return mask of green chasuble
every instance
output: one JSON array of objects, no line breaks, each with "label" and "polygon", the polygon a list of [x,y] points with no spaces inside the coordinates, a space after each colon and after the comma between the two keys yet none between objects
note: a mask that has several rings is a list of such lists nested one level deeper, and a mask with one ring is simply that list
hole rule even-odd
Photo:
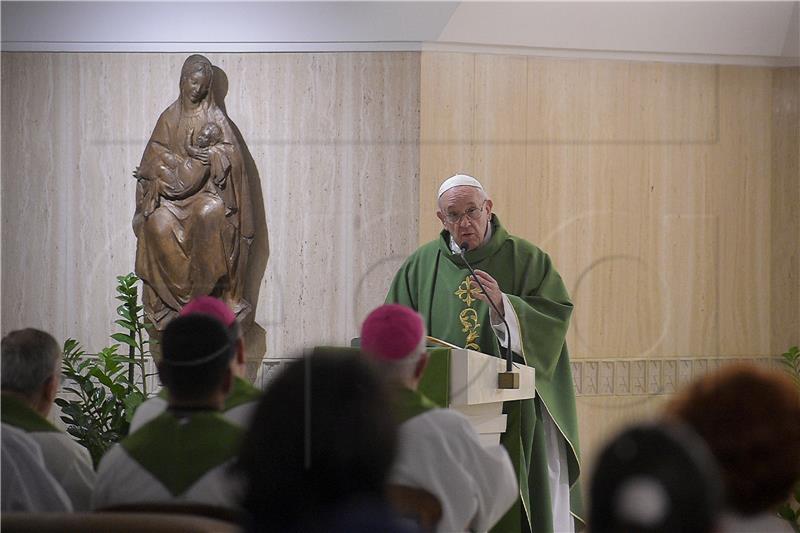
[{"label": "green chasuble", "polygon": [[121,441],[121,445],[132,458],[161,482],[175,496],[182,494],[210,470],[234,458],[238,452],[239,446],[243,436],[243,430],[226,420],[217,411],[199,411],[185,417],[179,417],[168,411],[143,426],[137,431]]},{"label": "green chasuble", "polygon": [[2,393],[1,414],[2,422],[10,425],[27,432],[60,432],[56,427],[43,417],[31,407],[18,398],[13,395]]},{"label": "green chasuble", "polygon": [[[507,430],[502,439],[519,476],[520,498],[493,530],[505,532],[519,531],[526,521],[534,533],[551,533],[553,529],[542,411],[549,412],[565,441],[569,472],[571,509],[579,530],[582,522],[582,503],[579,484],[580,462],[574,387],[565,338],[573,305],[562,280],[554,268],[548,255],[527,241],[507,234],[496,215],[491,215],[492,234],[490,240],[479,248],[466,252],[466,258],[474,268],[482,270],[494,277],[511,302],[513,310],[506,309],[505,314],[515,313],[519,321],[522,349],[521,360],[536,370],[536,400],[506,402]],[[387,303],[397,302],[408,306],[423,314],[430,335],[456,345],[499,356],[503,353],[490,323],[488,305],[476,298],[469,282],[469,271],[461,258],[449,249],[450,234],[444,229],[438,239],[422,246],[406,260],[396,275],[386,299]]]},{"label": "green chasuble", "polygon": [[231,390],[225,401],[222,411],[225,412],[241,405],[259,400],[262,394],[261,391],[246,380],[238,376],[233,379],[233,385]]}]

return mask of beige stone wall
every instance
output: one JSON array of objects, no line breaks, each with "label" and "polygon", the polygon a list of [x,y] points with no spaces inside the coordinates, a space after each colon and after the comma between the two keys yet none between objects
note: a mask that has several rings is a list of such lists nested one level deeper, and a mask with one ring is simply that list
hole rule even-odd
[{"label": "beige stone wall", "polygon": [[[254,263],[264,274],[248,290],[257,300],[256,328],[250,338],[253,356],[283,357],[313,343],[344,343],[356,335],[359,322],[370,308],[382,302],[394,269],[417,244],[419,53],[208,54],[209,59],[227,75],[226,110],[244,137],[260,175],[256,206],[268,229],[269,259],[265,269],[266,235],[255,243]],[[46,328],[58,338],[77,337],[93,350],[104,346],[113,327],[115,276],[133,270],[135,239],[131,229],[135,183],[131,176],[160,113],[177,97],[180,68],[187,54],[2,53],[2,332],[29,325]]]},{"label": "beige stone wall", "polygon": [[475,175],[487,186],[499,215],[510,231],[526,238],[550,253],[576,304],[568,338],[575,374],[582,445],[587,464],[611,431],[633,420],[656,415],[667,396],[689,380],[731,360],[754,359],[771,366],[766,358],[800,342],[800,269],[798,141],[798,70],[431,52],[422,54],[421,95],[420,242],[428,241],[442,228],[434,215],[436,190],[442,179],[459,171]]}]

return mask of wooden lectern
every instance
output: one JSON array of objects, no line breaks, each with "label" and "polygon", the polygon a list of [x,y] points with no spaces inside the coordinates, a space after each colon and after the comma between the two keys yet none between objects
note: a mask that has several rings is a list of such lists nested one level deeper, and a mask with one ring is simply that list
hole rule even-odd
[{"label": "wooden lectern", "polygon": [[500,358],[467,349],[436,348],[429,351],[430,361],[418,388],[421,392],[439,405],[452,408],[467,416],[484,444],[499,444],[500,435],[506,430],[506,416],[502,411],[503,401],[528,399],[535,397],[535,370],[525,365],[520,365],[514,368],[514,372],[519,372],[520,385],[518,389],[498,389],[498,375],[506,370],[506,361]]}]

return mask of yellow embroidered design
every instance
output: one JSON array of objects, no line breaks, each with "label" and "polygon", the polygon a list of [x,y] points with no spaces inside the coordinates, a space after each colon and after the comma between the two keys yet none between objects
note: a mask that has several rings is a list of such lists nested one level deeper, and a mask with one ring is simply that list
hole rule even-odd
[{"label": "yellow embroidered design", "polygon": [[462,330],[466,335],[465,349],[480,350],[480,346],[476,343],[479,337],[479,324],[477,311],[471,306],[477,299],[474,295],[480,290],[472,286],[471,279],[468,275],[463,282],[459,284],[459,288],[454,294],[468,306],[460,312],[459,317],[462,326]]},{"label": "yellow embroidered design", "polygon": [[476,342],[479,336],[478,331],[479,325],[477,312],[472,308],[470,307],[465,309],[459,314],[459,318],[463,327],[462,331],[466,333],[466,339],[465,348],[476,350],[480,350],[480,346]]},{"label": "yellow embroidered design", "polygon": [[480,290],[472,286],[470,276],[467,276],[465,280],[459,285],[459,289],[455,293],[461,300],[465,302],[468,307],[472,307],[472,302],[476,300],[476,299],[473,295]]}]

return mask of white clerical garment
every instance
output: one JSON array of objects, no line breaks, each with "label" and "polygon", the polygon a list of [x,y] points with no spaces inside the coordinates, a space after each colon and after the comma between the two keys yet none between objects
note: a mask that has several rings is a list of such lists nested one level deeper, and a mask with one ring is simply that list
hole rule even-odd
[{"label": "white clerical garment", "polygon": [[92,508],[97,509],[117,505],[150,502],[188,502],[235,508],[238,504],[239,487],[227,471],[231,462],[224,463],[208,471],[183,492],[177,495],[171,493],[158,478],[129,456],[122,447],[116,445],[102,458],[98,471],[98,476],[92,500]]},{"label": "white clerical garment", "polygon": [[149,502],[189,502],[235,508],[241,495],[241,483],[229,470],[239,448],[242,431],[214,411],[182,414],[167,411],[110,449],[100,462],[92,502],[94,510],[115,505]]},{"label": "white clerical garment", "polygon": [[34,440],[24,431],[4,423],[0,429],[2,437],[2,474],[0,478],[2,485],[1,507],[4,512],[71,512],[73,509],[69,498],[63,489],[45,466],[41,450]]},{"label": "white clerical garment", "polygon": [[78,443],[70,436],[59,430],[28,404],[12,394],[2,393],[2,415],[3,423],[23,431],[37,444],[43,458],[45,466],[69,497],[74,511],[88,511],[95,478],[95,474],[91,458],[87,449]]},{"label": "white clerical garment", "polygon": [[478,435],[466,417],[454,410],[437,408],[426,411],[403,422],[399,429],[398,455],[390,477],[390,483],[425,489],[438,498],[442,506],[443,515],[437,527],[438,532],[471,531],[486,531],[501,518],[518,497],[518,487],[513,467],[506,451],[501,445],[485,446],[480,443]]}]

